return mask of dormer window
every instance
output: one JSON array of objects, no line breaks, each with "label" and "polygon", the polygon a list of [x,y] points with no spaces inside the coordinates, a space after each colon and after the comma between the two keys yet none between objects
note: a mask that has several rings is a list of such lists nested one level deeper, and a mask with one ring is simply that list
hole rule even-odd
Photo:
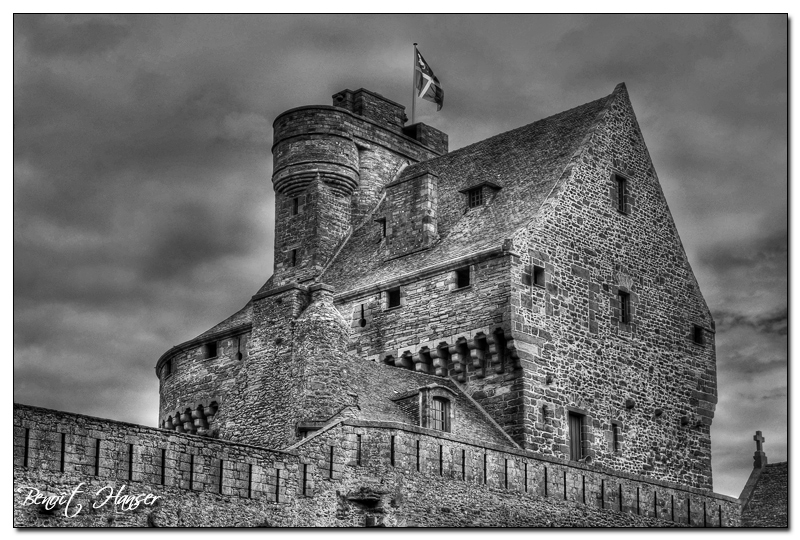
[{"label": "dormer window", "polygon": [[466,207],[465,211],[473,208],[480,207],[488,203],[502,187],[492,182],[482,181],[483,182],[472,183],[466,187],[458,191],[464,194],[466,199]]},{"label": "dormer window", "polygon": [[483,191],[481,187],[477,187],[479,188],[474,188],[467,191],[468,204],[468,208],[473,208],[478,207],[483,205]]},{"label": "dormer window", "polygon": [[430,428],[446,432],[450,432],[451,428],[450,423],[450,402],[448,399],[440,397],[433,397],[431,404],[431,411]]}]

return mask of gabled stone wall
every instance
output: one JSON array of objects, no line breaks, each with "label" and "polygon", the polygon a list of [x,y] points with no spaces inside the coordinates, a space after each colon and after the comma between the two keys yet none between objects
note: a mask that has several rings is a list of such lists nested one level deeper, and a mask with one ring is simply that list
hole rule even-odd
[{"label": "gabled stone wall", "polygon": [[[591,461],[614,469],[705,488],[711,488],[710,426],[717,398],[713,321],[693,277],[623,85],[601,116],[595,130],[589,134],[548,201],[527,229],[520,232],[513,241],[520,260],[512,268],[513,331],[524,358],[526,447],[543,454],[568,457],[569,434],[566,421],[570,409],[584,411]],[[613,173],[625,174],[629,195],[625,214],[618,210]],[[631,321],[622,322],[618,292],[630,293]],[[545,287],[531,285],[532,266],[545,268]],[[705,345],[694,344],[692,337],[693,324],[704,327]],[[613,449],[613,423],[619,424],[622,441],[618,449]]]}]

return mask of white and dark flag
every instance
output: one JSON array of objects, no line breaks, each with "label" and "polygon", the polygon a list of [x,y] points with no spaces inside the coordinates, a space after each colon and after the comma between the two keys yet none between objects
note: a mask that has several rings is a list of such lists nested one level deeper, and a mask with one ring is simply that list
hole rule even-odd
[{"label": "white and dark flag", "polygon": [[434,74],[430,67],[419,52],[415,47],[416,60],[415,71],[415,82],[418,98],[422,98],[437,104],[437,111],[443,107],[444,93],[441,84]]}]

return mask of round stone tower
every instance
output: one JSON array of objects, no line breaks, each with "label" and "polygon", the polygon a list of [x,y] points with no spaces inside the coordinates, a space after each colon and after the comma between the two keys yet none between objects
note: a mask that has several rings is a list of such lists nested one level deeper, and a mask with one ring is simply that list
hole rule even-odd
[{"label": "round stone tower", "polygon": [[273,148],[274,165],[273,184],[276,195],[276,215],[274,285],[280,286],[293,281],[304,282],[316,276],[333,255],[336,247],[349,231],[352,194],[359,185],[359,152],[346,124],[347,113],[334,108],[317,106],[290,110],[277,118],[274,124],[275,142]]}]

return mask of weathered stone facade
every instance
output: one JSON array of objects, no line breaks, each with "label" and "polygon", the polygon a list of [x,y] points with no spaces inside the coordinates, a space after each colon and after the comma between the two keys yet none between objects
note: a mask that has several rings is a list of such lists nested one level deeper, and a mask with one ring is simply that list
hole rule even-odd
[{"label": "weathered stone facade", "polygon": [[[739,501],[712,493],[709,432],[717,399],[713,320],[694,280],[623,84],[611,95],[448,154],[446,135],[424,124],[405,126],[404,107],[365,89],[334,94],[333,105],[294,108],[275,119],[273,184],[277,195],[274,274],[239,312],[203,334],[168,351],[156,362],[161,394],[159,430],[22,407],[16,408],[15,471],[18,482],[40,482],[54,490],[88,473],[94,483],[127,481],[123,443],[141,447],[144,467],[136,488],[165,494],[159,509],[126,515],[118,524],[333,526],[737,526],[741,522]],[[101,441],[104,471],[64,470],[48,442],[60,432],[72,436],[76,463],[92,459],[91,438]],[[18,524],[64,524],[27,506],[16,513]],[[112,515],[92,512],[81,524],[108,525]],[[179,513],[181,501],[192,499],[194,511]],[[224,514],[207,508],[223,500]]]}]

